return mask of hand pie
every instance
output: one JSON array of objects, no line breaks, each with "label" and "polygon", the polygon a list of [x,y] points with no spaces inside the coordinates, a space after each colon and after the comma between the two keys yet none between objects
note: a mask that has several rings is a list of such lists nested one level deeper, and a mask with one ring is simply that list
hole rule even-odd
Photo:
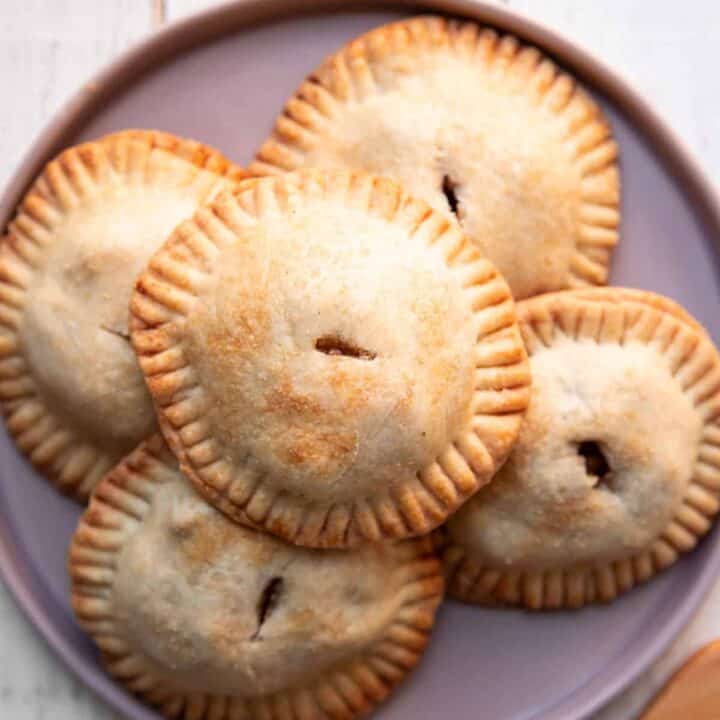
[{"label": "hand pie", "polygon": [[176,225],[193,213],[197,206],[245,174],[217,152],[199,143],[152,131],[125,131],[68,149],[47,165],[22,201],[0,249],[0,398],[10,433],[27,456],[63,490],[84,500],[97,480],[155,428],[154,410],[129,342],[127,323],[128,304],[135,276]]},{"label": "hand pie", "polygon": [[442,572],[426,538],[393,544],[369,545],[354,551],[322,551],[299,548],[230,521],[197,496],[158,435],[128,457],[99,483],[73,539],[70,552],[73,606],[81,625],[97,643],[109,673],[168,716],[197,720],[281,720],[293,718],[350,720],[380,702],[417,663],[426,644],[443,591]]},{"label": "hand pie", "polygon": [[277,121],[273,133],[260,149],[250,172],[262,175],[305,167],[346,167],[389,175],[439,210],[457,217],[465,232],[506,277],[516,299],[570,287],[604,284],[619,222],[619,178],[616,146],[607,120],[590,96],[567,74],[535,48],[475,23],[423,16],[380,27],[355,40],[330,57],[300,87]]},{"label": "hand pie", "polygon": [[437,526],[494,474],[513,444],[528,397],[529,373],[509,288],[493,266],[463,236],[458,227],[390,181],[362,173],[316,171],[245,181],[180,226],[139,277],[132,303],[132,340],[159,412],[160,424],[184,471],[207,499],[232,517],[304,546],[336,547],[422,534]]},{"label": "hand pie", "polygon": [[718,508],[720,485],[720,357],[704,330],[673,302],[650,293],[609,288],[571,291],[534,298],[517,305],[521,328],[530,357],[533,380],[530,405],[515,448],[490,487],[479,492],[447,525],[446,568],[452,595],[471,602],[520,604],[531,608],[574,607],[596,601],[608,601],[674,563],[680,553],[690,550],[709,528]]}]

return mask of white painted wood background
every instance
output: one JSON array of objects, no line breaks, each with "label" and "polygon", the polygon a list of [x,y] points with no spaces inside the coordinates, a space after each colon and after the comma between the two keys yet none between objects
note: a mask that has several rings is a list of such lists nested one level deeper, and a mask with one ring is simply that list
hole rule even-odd
[{"label": "white painted wood background", "polygon": [[[717,39],[720,28],[720,2],[710,0],[608,0],[505,0],[504,4],[530,14],[580,42],[626,76],[650,101],[691,147],[709,174],[717,181],[720,176],[720,49]],[[0,0],[0,87],[4,99],[0,115],[0,187],[4,185],[34,137],[63,102],[104,63],[157,26],[210,5],[217,0]],[[0,718],[10,720],[119,720],[63,667],[30,626],[0,582]],[[674,668],[694,649],[720,634],[720,584],[713,591],[699,614],[668,654],[633,687],[598,715],[596,720],[630,720]]]}]

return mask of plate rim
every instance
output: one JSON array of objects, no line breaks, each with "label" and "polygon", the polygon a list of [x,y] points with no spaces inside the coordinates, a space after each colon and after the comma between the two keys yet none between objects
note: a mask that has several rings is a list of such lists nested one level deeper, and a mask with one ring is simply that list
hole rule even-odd
[{"label": "plate rim", "polygon": [[[144,37],[108,63],[66,101],[40,132],[11,176],[0,196],[0,231],[6,227],[18,202],[43,165],[67,145],[67,139],[101,107],[104,101],[116,95],[145,72],[193,48],[250,26],[270,22],[286,17],[336,11],[393,9],[463,16],[512,33],[540,47],[606,97],[631,124],[642,129],[642,140],[684,186],[683,193],[688,196],[713,240],[713,252],[720,258],[720,197],[712,179],[703,171],[684,141],[622,76],[574,40],[517,10],[473,0],[231,0],[172,22]],[[720,532],[713,532],[703,543],[709,556],[680,608],[623,670],[615,673],[610,665],[543,712],[533,716],[537,720],[586,717],[622,691],[657,659],[691,620],[720,570]],[[124,692],[114,686],[110,688],[86,672],[87,661],[61,636],[32,586],[34,578],[24,579],[16,543],[0,516],[0,576],[21,611],[56,655],[81,681],[114,710],[123,712]]]}]

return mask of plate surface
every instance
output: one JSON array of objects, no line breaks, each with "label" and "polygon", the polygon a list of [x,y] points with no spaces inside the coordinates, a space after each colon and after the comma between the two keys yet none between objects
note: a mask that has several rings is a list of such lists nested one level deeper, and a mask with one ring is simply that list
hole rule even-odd
[{"label": "plate surface", "polygon": [[[706,325],[716,342],[720,336],[720,278],[716,242],[720,235],[720,210],[710,188],[678,142],[634,93],[598,62],[553,33],[504,10],[467,0],[393,4],[343,2],[339,11],[323,0],[244,0],[173,25],[123,57],[80,92],[37,141],[0,202],[0,225],[5,225],[18,198],[42,164],[65,145],[125,127],[154,127],[207,141],[240,163],[247,163],[287,97],[326,54],[366,29],[419,10],[438,9],[474,18],[518,34],[539,45],[585,81],[607,110],[621,146],[623,181],[622,240],[614,260],[611,283],[657,290],[678,300]],[[534,614],[479,609],[448,602],[441,611],[435,637],[420,668],[375,716],[384,720],[450,717],[454,720],[509,720],[578,718],[590,713],[647,666],[690,618],[720,565],[720,534],[714,533],[672,570],[610,606],[573,613]],[[29,468],[3,432],[0,436],[0,569],[24,610],[54,648],[77,673],[125,717],[146,720],[159,717],[123,692],[100,670],[93,647],[74,624],[68,600],[64,553],[81,508],[61,497]]]}]

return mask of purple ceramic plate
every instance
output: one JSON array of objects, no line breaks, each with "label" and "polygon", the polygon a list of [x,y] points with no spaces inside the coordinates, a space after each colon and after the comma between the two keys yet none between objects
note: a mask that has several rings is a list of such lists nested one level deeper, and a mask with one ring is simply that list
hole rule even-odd
[{"label": "purple ceramic plate", "polygon": [[[587,83],[608,112],[621,147],[623,179],[622,238],[610,277],[614,283],[660,291],[680,301],[705,324],[717,342],[720,335],[718,248],[720,209],[709,185],[676,138],[633,91],[598,62],[560,36],[510,12],[469,0],[386,3],[283,0],[246,0],[227,5],[170,26],[121,58],[79,93],[36,142],[0,201],[0,225],[5,226],[19,197],[43,164],[63,146],[125,127],[152,127],[194,137],[215,145],[239,163],[247,163],[288,95],[327,53],[369,28],[413,12],[433,10],[467,16],[515,33],[540,46]],[[591,712],[638,675],[665,647],[691,617],[720,566],[720,535],[714,533],[672,570],[610,606],[570,613],[532,614],[471,608],[448,602],[441,611],[436,633],[423,664],[376,716],[385,720],[449,717],[455,720],[542,720],[578,718]],[[0,438],[0,569],[22,608],[65,662],[124,717],[145,720],[159,717],[120,689],[101,669],[92,646],[75,626],[68,600],[64,555],[81,508],[56,494],[21,458],[3,432]]]}]

